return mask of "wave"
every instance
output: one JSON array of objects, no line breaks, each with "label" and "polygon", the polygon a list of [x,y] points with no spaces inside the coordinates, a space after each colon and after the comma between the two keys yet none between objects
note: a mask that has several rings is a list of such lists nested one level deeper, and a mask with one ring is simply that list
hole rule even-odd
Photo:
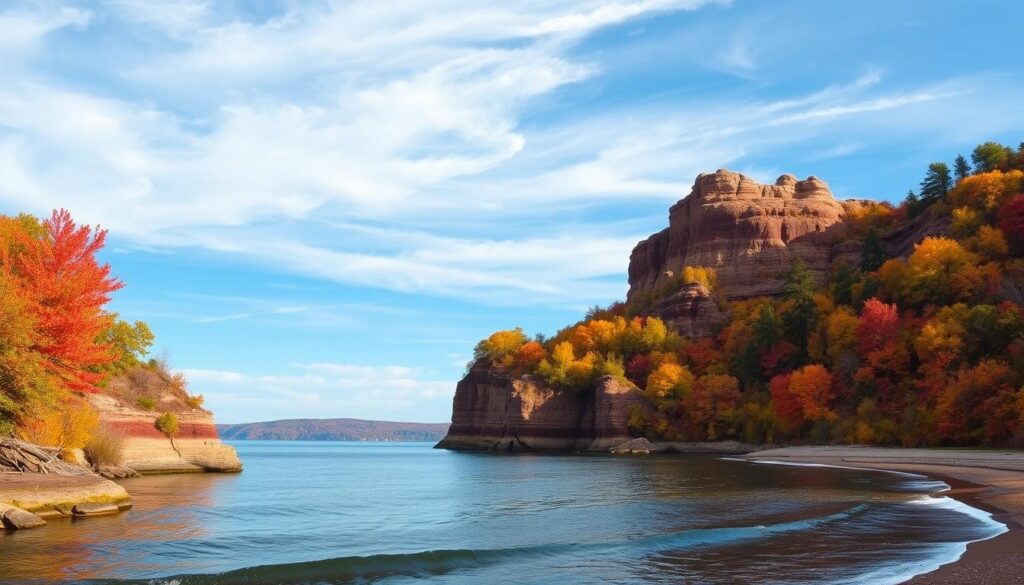
[{"label": "wave", "polygon": [[286,585],[325,584],[338,585],[356,582],[370,582],[394,576],[424,577],[437,576],[456,571],[546,557],[572,556],[584,553],[591,555],[627,554],[644,555],[708,545],[726,544],[764,538],[783,533],[809,530],[865,512],[869,504],[860,504],[845,510],[824,516],[766,525],[696,529],[623,541],[553,544],[495,549],[457,549],[424,551],[404,554],[385,554],[343,557],[316,561],[257,566],[215,574],[180,575],[146,580],[93,580],[84,582],[91,585],[261,585],[265,584]]}]

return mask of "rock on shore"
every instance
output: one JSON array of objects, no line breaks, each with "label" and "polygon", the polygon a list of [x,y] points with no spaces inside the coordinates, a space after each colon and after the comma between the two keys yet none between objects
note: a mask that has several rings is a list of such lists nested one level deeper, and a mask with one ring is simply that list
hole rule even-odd
[{"label": "rock on shore", "polygon": [[606,451],[632,438],[628,428],[628,419],[633,408],[646,409],[652,408],[638,389],[627,381],[609,376],[599,379],[594,389],[578,393],[552,389],[535,377],[514,378],[479,361],[457,385],[454,403],[452,424],[446,437],[438,444],[439,448],[513,451],[524,450],[589,450]]}]

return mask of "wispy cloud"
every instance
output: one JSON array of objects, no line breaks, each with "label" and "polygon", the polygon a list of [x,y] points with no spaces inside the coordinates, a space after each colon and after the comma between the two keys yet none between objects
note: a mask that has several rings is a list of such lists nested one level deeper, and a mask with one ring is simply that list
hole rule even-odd
[{"label": "wispy cloud", "polygon": [[[726,166],[771,170],[748,159],[799,143],[864,144],[921,131],[926,124],[939,128],[985,128],[994,109],[979,105],[995,99],[1024,101],[1024,84],[1014,76],[980,75],[913,84],[895,83],[876,67],[849,81],[777,92],[770,98],[737,91],[697,97],[674,96],[576,111],[561,102],[564,93],[599,84],[606,71],[600,55],[577,50],[589,35],[624,25],[623,36],[655,17],[721,3],[687,0],[488,4],[459,0],[434,3],[428,16],[409,17],[408,6],[388,3],[291,4],[267,17],[229,10],[219,3],[182,0],[165,5],[119,0],[87,8],[0,12],[0,31],[25,29],[18,46],[39,46],[68,28],[77,34],[103,23],[129,23],[132,34],[113,36],[109,65],[97,72],[109,85],[82,83],[18,69],[0,87],[0,199],[6,207],[43,213],[53,207],[70,207],[81,220],[110,227],[122,248],[196,248],[282,273],[310,276],[337,283],[498,303],[593,304],[621,295],[623,264],[632,245],[651,228],[611,218],[608,208],[627,214],[642,204],[654,209],[685,195],[696,173]],[[714,58],[738,70],[758,69],[760,35],[735,33]],[[254,307],[197,317],[202,324],[274,315],[273,308]],[[533,112],[561,105],[563,114],[547,120]],[[708,49],[693,47],[695,60]]]},{"label": "wispy cloud", "polygon": [[181,370],[190,382],[191,391],[203,393],[208,405],[225,414],[234,422],[251,422],[248,407],[254,408],[252,412],[274,412],[277,418],[323,416],[327,413],[343,413],[347,416],[374,418],[374,412],[388,411],[395,417],[432,422],[445,421],[455,385],[455,381],[437,379],[422,369],[395,365],[374,366],[339,363],[293,364],[291,373],[253,374],[226,370],[188,369]]}]

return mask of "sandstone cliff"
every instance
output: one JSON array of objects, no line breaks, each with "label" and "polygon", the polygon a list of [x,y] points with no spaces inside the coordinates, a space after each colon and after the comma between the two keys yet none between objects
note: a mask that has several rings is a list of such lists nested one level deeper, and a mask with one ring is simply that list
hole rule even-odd
[{"label": "sandstone cliff", "polygon": [[842,233],[841,221],[855,201],[842,203],[835,199],[826,183],[814,177],[801,181],[790,175],[781,175],[774,185],[763,185],[741,174],[719,169],[714,173],[698,175],[690,194],[669,209],[669,227],[639,243],[632,252],[629,265],[629,298],[658,289],[681,271],[684,266],[708,266],[716,269],[722,294],[729,300],[776,294],[781,290],[781,276],[796,258],[802,259],[824,280],[832,258],[831,246]]},{"label": "sandstone cliff", "polygon": [[[237,472],[243,468],[233,447],[221,443],[212,413],[189,404],[187,393],[166,383],[166,375],[162,372],[141,368],[124,376],[113,379],[103,393],[90,396],[90,400],[99,413],[102,424],[115,434],[124,438],[123,460],[121,464],[141,473],[168,473],[201,471],[224,472]],[[178,419],[180,430],[171,440],[156,428],[155,421],[164,412],[173,413]],[[152,409],[143,408],[141,397],[151,400]]]},{"label": "sandstone cliff", "polygon": [[447,435],[437,446],[441,448],[512,451],[525,450],[607,450],[632,438],[626,423],[633,407],[652,408],[639,390],[627,381],[607,376],[598,380],[594,389],[580,393],[552,389],[530,375],[516,379],[479,361],[457,385],[453,406],[452,424]]}]

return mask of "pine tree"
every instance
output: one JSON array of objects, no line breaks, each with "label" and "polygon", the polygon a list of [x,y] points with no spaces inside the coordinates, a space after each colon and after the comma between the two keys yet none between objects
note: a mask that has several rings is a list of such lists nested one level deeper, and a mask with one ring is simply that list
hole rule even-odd
[{"label": "pine tree", "polygon": [[802,353],[806,354],[808,337],[815,324],[817,313],[814,297],[817,290],[817,283],[813,273],[804,261],[798,259],[787,274],[783,291],[785,298],[792,302],[792,308],[783,315],[783,330],[785,339],[800,349]]},{"label": "pine tree", "polygon": [[919,214],[922,208],[921,201],[913,191],[909,189],[903,203],[906,210],[907,219],[911,219]]},{"label": "pine tree", "polygon": [[888,258],[888,253],[876,228],[871,228],[867,233],[863,243],[861,265],[861,270],[866,273],[873,272],[877,270]]},{"label": "pine tree", "polygon": [[921,183],[921,195],[922,201],[932,202],[944,198],[952,186],[952,181],[949,168],[945,163],[940,162],[936,162],[929,165],[928,171],[924,179]]},{"label": "pine tree", "polygon": [[959,182],[971,174],[971,169],[967,161],[963,155],[957,155],[954,162],[954,173],[955,179]]}]

